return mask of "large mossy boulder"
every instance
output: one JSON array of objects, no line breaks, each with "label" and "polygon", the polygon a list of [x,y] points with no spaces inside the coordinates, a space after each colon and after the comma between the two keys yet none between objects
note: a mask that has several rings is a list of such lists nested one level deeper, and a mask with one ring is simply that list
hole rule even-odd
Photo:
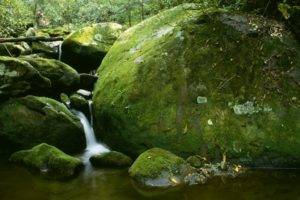
[{"label": "large mossy boulder", "polygon": [[289,32],[285,31],[281,24],[255,15],[229,13],[221,10],[204,10],[193,4],[184,4],[161,13],[129,29],[122,34],[107,54],[98,71],[99,79],[95,87],[93,101],[96,134],[109,146],[126,154],[135,156],[150,147],[160,147],[185,157],[192,155],[211,156],[220,155],[224,154],[231,159],[237,159],[251,165],[300,165],[300,92],[299,88],[300,54],[299,45]]},{"label": "large mossy boulder", "polygon": [[195,169],[188,164],[185,160],[168,151],[161,149],[157,148],[153,148],[144,152],[138,157],[129,170],[129,174],[140,186],[157,187],[172,187],[185,184],[193,184],[204,183],[206,180],[205,176],[198,174]]},{"label": "large mossy boulder", "polygon": [[31,65],[27,62],[14,58],[10,57],[0,56],[0,100],[10,97],[29,94],[34,94],[42,92],[50,88],[50,80],[44,77]]},{"label": "large mossy boulder", "polygon": [[57,148],[44,143],[36,146],[31,149],[27,150],[22,150],[15,153],[10,157],[10,161],[18,164],[23,165],[30,170],[38,172],[44,176],[51,179],[66,179],[71,178],[78,174],[83,167],[83,163],[77,158],[68,155],[58,149]]},{"label": "large mossy boulder", "polygon": [[100,65],[102,60],[110,48],[123,30],[122,26],[118,24],[114,23],[100,23],[94,25],[83,28],[73,33],[68,37],[64,41],[62,45],[62,60],[70,65],[80,72],[88,72],[92,70],[96,70]]},{"label": "large mossy boulder", "polygon": [[47,78],[51,81],[51,90],[48,92],[51,94],[60,94],[61,92],[70,93],[74,91],[79,88],[80,79],[79,75],[75,69],[64,63],[54,59],[50,59],[42,58],[36,55],[32,55],[28,56],[23,56],[19,59],[26,61],[32,65],[35,69],[39,71],[41,75]]},{"label": "large mossy boulder", "polygon": [[127,167],[131,165],[133,161],[132,160],[131,158],[124,154],[119,152],[113,151],[109,151],[111,152],[107,152],[100,154],[93,155],[90,159],[90,163],[91,162],[93,166],[98,167]]},{"label": "large mossy boulder", "polygon": [[10,144],[6,146],[14,147],[16,149],[5,149],[6,152],[17,150],[30,148],[36,145],[44,142],[54,146],[68,153],[75,153],[79,152],[85,148],[85,138],[82,126],[78,118],[68,110],[66,106],[52,99],[43,97],[27,96],[22,98],[11,99],[0,105],[0,137],[3,143]]}]

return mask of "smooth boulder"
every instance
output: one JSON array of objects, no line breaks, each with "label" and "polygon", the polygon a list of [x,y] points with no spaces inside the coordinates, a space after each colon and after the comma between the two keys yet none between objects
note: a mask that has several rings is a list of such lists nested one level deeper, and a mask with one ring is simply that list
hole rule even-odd
[{"label": "smooth boulder", "polygon": [[139,156],[132,165],[129,170],[129,174],[135,181],[138,185],[148,187],[155,187],[160,188],[173,187],[186,184],[189,185],[204,183],[206,182],[206,177],[200,174],[183,159],[170,152],[163,149],[155,148],[146,151]]},{"label": "smooth boulder", "polygon": [[94,155],[90,158],[90,162],[91,162],[93,166],[98,167],[119,167],[119,168],[123,167],[127,167],[131,165],[133,161],[132,160],[131,158],[124,154],[119,152],[114,151],[110,151],[105,153]]},{"label": "smooth boulder", "polygon": [[3,149],[7,152],[17,150],[30,148],[41,143],[47,143],[56,147],[67,153],[78,153],[84,149],[86,143],[82,125],[77,117],[68,110],[66,106],[60,103],[55,100],[44,97],[27,96],[25,97],[11,99],[0,105],[0,133],[1,143],[7,144],[5,146],[1,146],[1,148],[13,148],[11,149]]},{"label": "smooth boulder", "polygon": [[123,30],[123,28],[120,24],[114,23],[99,23],[81,29],[71,34],[64,41],[62,45],[62,61],[67,63],[80,72],[88,72],[97,69],[101,63],[102,60],[110,48]]},{"label": "smooth boulder", "polygon": [[300,166],[300,92],[299,87],[300,49],[298,44],[291,33],[285,30],[283,25],[275,21],[251,14],[234,13],[213,9],[204,9],[194,4],[184,4],[161,13],[129,29],[122,34],[109,51],[98,70],[99,79],[94,90],[93,103],[95,133],[111,148],[135,157],[147,149],[154,147],[164,148],[184,157],[195,155],[204,155],[208,157],[221,160],[224,153],[227,157],[252,166]]},{"label": "smooth boulder", "polygon": [[36,146],[31,149],[27,150],[22,150],[12,154],[10,158],[10,162],[16,163],[22,165],[26,167],[30,170],[38,172],[44,176],[51,179],[66,179],[71,178],[77,175],[83,167],[83,163],[79,159],[66,154],[55,147],[44,143]]},{"label": "smooth boulder", "polygon": [[0,100],[10,97],[18,96],[22,95],[31,94],[43,93],[44,91],[49,89],[51,84],[50,80],[43,76],[31,65],[28,62],[14,58],[10,57],[0,56]]}]

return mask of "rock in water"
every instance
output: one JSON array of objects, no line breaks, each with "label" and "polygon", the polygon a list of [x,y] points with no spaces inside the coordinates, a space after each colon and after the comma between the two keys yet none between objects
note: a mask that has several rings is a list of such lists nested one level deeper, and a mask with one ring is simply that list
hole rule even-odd
[{"label": "rock in water", "polygon": [[123,33],[109,51],[98,70],[99,79],[95,87],[93,100],[96,133],[111,147],[126,154],[135,156],[151,147],[160,147],[185,157],[192,155],[205,155],[215,157],[216,154],[226,154],[229,159],[235,158],[252,165],[280,165],[285,166],[300,165],[300,92],[299,88],[300,50],[296,40],[277,22],[253,15],[231,13],[219,10],[203,10],[193,4],[184,4],[161,13],[131,28]]},{"label": "rock in water", "polygon": [[193,184],[204,183],[207,179],[202,175],[198,174],[194,168],[192,167],[183,159],[175,155],[168,151],[162,149],[156,148],[148,150],[140,155],[129,169],[129,173],[132,178],[141,186],[155,187],[172,187],[184,184]]},{"label": "rock in water", "polygon": [[114,23],[100,23],[90,26],[89,26],[75,32],[66,38],[62,45],[62,60],[70,65],[80,72],[88,72],[97,69],[101,63],[102,60],[110,48],[123,30],[123,28],[121,25]]},{"label": "rock in water", "polygon": [[48,178],[55,179],[64,179],[71,178],[78,174],[83,167],[83,163],[77,158],[75,158],[66,154],[55,147],[51,146],[47,144],[43,143],[43,144],[38,145],[29,150],[25,150],[19,151],[15,153],[10,157],[10,161],[16,163],[23,165],[31,170],[37,171]]},{"label": "rock in water", "polygon": [[74,94],[70,96],[70,104],[71,108],[73,108],[77,110],[82,111],[86,116],[90,116],[89,106],[89,102],[82,96],[78,94]]},{"label": "rock in water", "polygon": [[10,97],[29,94],[35,94],[50,88],[50,80],[44,77],[35,69],[28,62],[19,60],[15,58],[9,57],[0,56],[0,100]]},{"label": "rock in water", "polygon": [[[67,109],[63,104],[51,99],[43,97],[28,96],[21,98],[11,99],[7,101],[0,106],[0,137],[3,143],[10,144],[11,147],[16,147],[17,150],[30,148],[36,145],[44,142],[54,146],[68,153],[76,153],[84,149],[86,143],[83,128],[78,118]],[[12,151],[16,149],[11,149]]]},{"label": "rock in water", "polygon": [[131,158],[124,154],[119,152],[114,151],[110,151],[110,152],[103,153],[98,155],[95,155],[90,158],[90,160],[93,166],[98,167],[127,167],[131,165],[133,161],[132,160]]},{"label": "rock in water", "polygon": [[54,94],[60,94],[61,92],[65,92],[69,93],[78,89],[80,80],[79,74],[73,68],[68,65],[64,63],[54,59],[50,59],[42,58],[38,56],[34,55],[30,55],[32,56],[24,56],[19,59],[26,61],[32,65],[33,67],[39,71],[41,75],[47,78],[51,81],[51,91],[49,91],[49,93]]}]

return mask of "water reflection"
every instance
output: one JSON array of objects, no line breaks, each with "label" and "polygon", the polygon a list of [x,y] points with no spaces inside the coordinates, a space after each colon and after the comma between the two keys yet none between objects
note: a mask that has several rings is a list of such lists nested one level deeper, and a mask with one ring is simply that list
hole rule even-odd
[{"label": "water reflection", "polygon": [[67,182],[61,182],[45,180],[37,175],[33,175],[24,169],[9,165],[11,164],[0,162],[0,200],[66,200],[70,199],[75,200],[140,200],[148,199],[161,200],[199,200],[214,200],[221,199],[230,200],[234,199],[257,200],[263,199],[266,200],[270,199],[274,200],[291,199],[295,200],[300,199],[300,172],[295,170],[293,171],[271,171],[255,170],[235,179],[228,178],[224,179],[215,178],[204,185],[180,188],[164,191],[143,191],[133,185],[131,179],[128,177],[127,170],[113,169],[101,169],[91,172],[88,177],[82,173],[79,177]]}]

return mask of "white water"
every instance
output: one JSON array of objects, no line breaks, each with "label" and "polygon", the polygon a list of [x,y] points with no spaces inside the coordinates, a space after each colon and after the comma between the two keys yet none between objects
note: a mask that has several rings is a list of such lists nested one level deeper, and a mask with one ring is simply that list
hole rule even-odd
[{"label": "white water", "polygon": [[[83,113],[79,111],[73,110],[73,111],[75,114],[80,120],[83,126],[86,139],[86,147],[85,151],[81,157],[86,167],[86,169],[91,169],[91,165],[89,160],[91,156],[98,154],[99,154],[111,151],[105,145],[98,142],[97,142],[92,125],[91,124],[87,118]],[[91,107],[91,102],[89,102],[90,111],[91,115],[91,122],[93,121]]]},{"label": "white water", "polygon": [[58,53],[59,57],[58,55],[58,60],[61,61],[62,51],[62,44],[63,43],[59,44],[58,49]]}]

